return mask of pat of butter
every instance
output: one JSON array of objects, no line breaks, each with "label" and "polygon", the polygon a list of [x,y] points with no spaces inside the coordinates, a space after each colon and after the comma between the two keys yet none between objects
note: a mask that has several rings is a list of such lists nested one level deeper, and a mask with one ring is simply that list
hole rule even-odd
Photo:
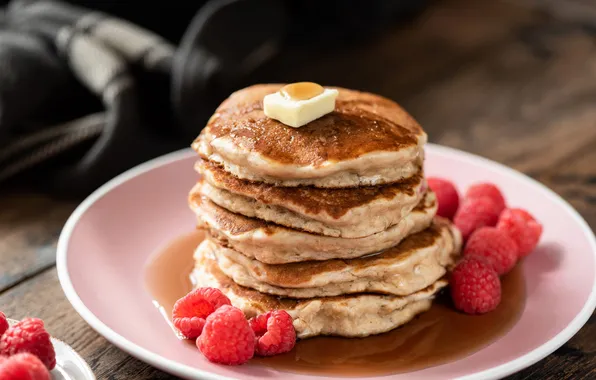
[{"label": "pat of butter", "polygon": [[338,95],[338,91],[334,89],[325,89],[322,93],[306,100],[295,100],[284,96],[279,92],[264,96],[264,112],[266,116],[279,121],[291,127],[298,128],[331,112],[335,109],[335,100]]}]

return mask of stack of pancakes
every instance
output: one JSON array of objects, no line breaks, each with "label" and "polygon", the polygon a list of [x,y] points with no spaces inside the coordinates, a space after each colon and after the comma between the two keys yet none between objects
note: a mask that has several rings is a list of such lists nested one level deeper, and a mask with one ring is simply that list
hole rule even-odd
[{"label": "stack of pancakes", "polygon": [[292,317],[299,338],[321,335],[359,337],[385,332],[405,323],[429,308],[436,293],[448,284],[444,277],[459,255],[461,240],[459,232],[446,220],[436,217],[437,204],[435,196],[427,187],[423,172],[424,148],[427,136],[415,120],[394,102],[376,95],[339,88],[335,111],[299,128],[290,127],[263,115],[262,98],[281,89],[282,85],[256,85],[234,93],[219,107],[193,145],[200,157],[195,166],[201,178],[189,194],[189,204],[198,217],[199,227],[208,230],[208,238],[196,249],[193,279],[197,287],[207,286],[220,288],[234,304],[250,316],[273,309],[285,309]]}]

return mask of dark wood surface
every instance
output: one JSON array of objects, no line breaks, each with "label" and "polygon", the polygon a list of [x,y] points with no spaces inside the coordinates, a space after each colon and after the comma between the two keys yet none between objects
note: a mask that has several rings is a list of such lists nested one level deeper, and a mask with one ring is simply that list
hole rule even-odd
[{"label": "dark wood surface", "polygon": [[[589,12],[569,12],[570,7],[557,18],[534,8],[505,1],[493,2],[466,0],[452,0],[437,3],[414,22],[397,28],[372,42],[339,51],[323,51],[306,59],[298,52],[281,57],[274,63],[292,74],[279,80],[307,79],[377,92],[397,100],[417,118],[429,133],[430,141],[476,153],[518,169],[545,184],[571,203],[595,229],[596,222],[596,16],[592,26]],[[0,309],[13,318],[36,316],[44,319],[50,332],[70,344],[89,362],[99,379],[168,379],[172,377],[130,357],[90,329],[65,299],[59,284],[54,263],[56,240],[66,219],[78,202],[56,200],[32,193],[13,192],[0,194]],[[596,379],[596,324],[593,316],[582,330],[552,355],[515,375],[510,379]]]}]

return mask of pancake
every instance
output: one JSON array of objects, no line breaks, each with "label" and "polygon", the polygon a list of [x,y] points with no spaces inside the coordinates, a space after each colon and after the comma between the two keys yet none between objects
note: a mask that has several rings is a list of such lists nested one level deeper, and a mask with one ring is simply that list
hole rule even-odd
[{"label": "pancake", "polygon": [[380,251],[396,245],[403,239],[410,234],[422,231],[430,225],[436,213],[437,207],[436,197],[431,191],[427,191],[422,201],[407,215],[400,222],[381,232],[365,237],[352,239],[319,235],[285,227],[269,222],[233,213],[217,205],[194,191],[190,191],[189,204],[197,216],[199,227],[208,229],[211,236],[226,246],[234,249],[249,257],[270,264],[278,264],[312,260],[347,259],[354,258]]},{"label": "pancake", "polygon": [[330,113],[299,128],[292,128],[264,115],[262,100],[265,95],[278,91],[284,85],[276,84],[252,86],[235,92],[220,105],[192,146],[203,158],[223,166],[225,170],[240,178],[282,186],[312,185],[318,187],[352,187],[396,182],[416,175],[423,160],[423,147],[427,140],[427,136],[418,123],[395,102],[374,94],[339,88],[335,111]]},{"label": "pancake", "polygon": [[364,237],[384,230],[397,223],[417,205],[424,195],[426,184],[421,172],[405,182],[373,187],[369,186],[350,189],[328,189],[309,187],[278,187],[267,184],[241,180],[226,172],[220,167],[200,159],[196,166],[203,179],[197,190],[216,204],[233,212],[261,219],[285,226],[323,235],[350,238]]},{"label": "pancake", "polygon": [[205,240],[199,249],[216,258],[220,269],[237,284],[269,294],[295,298],[323,297],[357,293],[378,293],[405,296],[426,288],[442,277],[458,258],[461,246],[461,235],[447,220],[437,218],[431,226],[423,231],[408,237],[398,245],[375,255],[348,260],[311,261],[277,265],[265,264],[247,257],[232,249],[224,247],[210,240]]},{"label": "pancake", "polygon": [[195,255],[195,268],[191,275],[196,287],[218,287],[230,300],[233,305],[241,309],[249,317],[271,310],[278,309],[286,310],[292,317],[298,338],[306,338],[321,335],[332,335],[348,337],[364,337],[389,331],[408,322],[418,314],[429,309],[436,293],[447,285],[447,281],[443,279],[420,291],[405,297],[373,294],[357,294],[345,296],[314,298],[299,300],[268,295],[239,285],[222,273],[215,260],[201,250],[196,250]]}]

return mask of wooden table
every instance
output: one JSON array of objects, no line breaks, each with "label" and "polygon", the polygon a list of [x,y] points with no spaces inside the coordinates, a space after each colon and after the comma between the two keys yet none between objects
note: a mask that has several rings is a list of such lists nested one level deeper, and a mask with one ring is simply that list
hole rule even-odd
[{"label": "wooden table", "polygon": [[[281,80],[306,79],[374,91],[400,101],[429,132],[430,141],[476,153],[518,169],[553,189],[577,208],[593,229],[596,224],[596,28],[585,21],[590,12],[569,15],[567,11],[560,20],[513,3],[466,0],[452,0],[438,3],[412,24],[397,28],[374,42],[344,50],[308,56],[308,62],[296,66],[300,52],[283,56],[275,64],[291,73]],[[36,316],[44,319],[50,332],[73,346],[90,364],[99,379],[169,379],[173,378],[137,360],[112,345],[92,330],[75,312],[62,293],[54,266],[56,240],[66,219],[78,202],[56,200],[32,193],[13,192],[0,194],[0,308],[13,318]],[[516,375],[510,379],[596,378],[596,321],[593,316],[582,330],[554,354]]]}]

